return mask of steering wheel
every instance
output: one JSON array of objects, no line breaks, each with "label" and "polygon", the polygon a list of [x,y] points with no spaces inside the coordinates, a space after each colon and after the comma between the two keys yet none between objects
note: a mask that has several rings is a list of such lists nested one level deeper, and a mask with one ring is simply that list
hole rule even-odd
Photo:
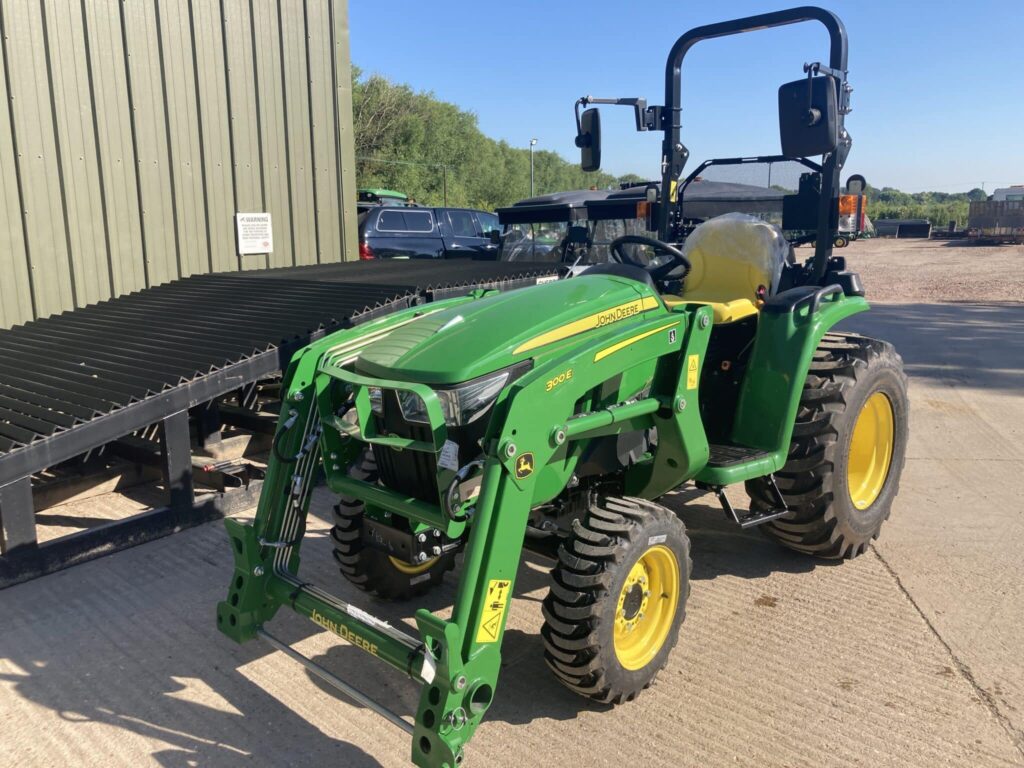
[{"label": "steering wheel", "polygon": [[[667,279],[675,271],[681,267],[684,271],[677,277],[680,279],[691,270],[691,263],[678,248],[658,240],[640,235],[624,235],[612,241],[608,246],[613,260],[618,263],[639,267],[648,272],[655,281]],[[630,244],[647,246],[653,249],[655,255],[647,263],[643,263],[630,257],[622,246]]]}]

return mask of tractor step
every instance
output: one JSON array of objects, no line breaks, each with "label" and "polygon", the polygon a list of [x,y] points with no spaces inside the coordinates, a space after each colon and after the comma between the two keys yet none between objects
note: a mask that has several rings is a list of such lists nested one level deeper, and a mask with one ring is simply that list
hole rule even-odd
[{"label": "tractor step", "polygon": [[709,444],[710,453],[707,466],[712,467],[724,467],[749,462],[769,455],[763,450],[746,446],[727,444]]},{"label": "tractor step", "polygon": [[768,475],[768,482],[769,488],[774,501],[774,506],[766,511],[760,512],[749,511],[744,515],[739,514],[727,497],[723,486],[717,485],[710,485],[698,482],[696,487],[715,493],[728,518],[744,529],[756,526],[789,515],[792,511],[787,506],[775,482],[773,475]]}]

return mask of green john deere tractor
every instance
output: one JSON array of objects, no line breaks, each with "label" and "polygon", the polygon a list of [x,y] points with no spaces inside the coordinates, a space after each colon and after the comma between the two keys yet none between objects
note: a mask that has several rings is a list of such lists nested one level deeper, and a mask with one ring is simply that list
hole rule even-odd
[{"label": "green john deere tractor", "polygon": [[[858,276],[832,255],[840,172],[851,143],[842,121],[849,108],[846,31],[833,13],[806,7],[697,28],[679,38],[667,60],[665,106],[649,107],[641,99],[581,99],[576,108],[584,168],[599,166],[600,116],[590,103],[624,103],[634,107],[638,129],[663,131],[663,178],[643,202],[658,238],[627,234],[610,245],[613,262],[575,269],[562,280],[504,293],[484,291],[406,310],[327,337],[296,354],[285,376],[281,420],[254,524],[226,521],[236,563],[228,598],[217,607],[218,627],[237,642],[260,636],[412,734],[412,761],[420,766],[455,766],[496,695],[504,628],[524,545],[557,551],[541,631],[546,659],[554,675],[572,691],[602,702],[627,703],[652,683],[677,641],[689,591],[690,545],[683,522],[657,499],[688,482],[715,494],[738,527],[758,526],[781,545],[818,557],[849,558],[864,552],[889,514],[903,465],[907,438],[906,381],[898,355],[888,343],[832,330],[842,319],[868,309]],[[799,162],[807,171],[782,207],[796,229],[816,231],[814,256],[797,264],[790,244],[772,225],[737,214],[683,230],[684,148],[680,140],[680,67],[686,52],[699,40],[805,21],[822,22],[831,38],[830,62],[805,65],[805,77],[779,88],[782,155],[706,163]],[[297,572],[311,490],[321,472],[337,500],[332,546],[343,576],[361,589],[389,599],[413,598],[438,585],[461,552],[460,582],[450,620],[419,609],[413,634],[308,584]],[[405,673],[422,688],[414,723],[381,706],[276,640],[264,627],[284,605]],[[749,510],[735,510],[723,489],[743,482],[750,499]]]}]

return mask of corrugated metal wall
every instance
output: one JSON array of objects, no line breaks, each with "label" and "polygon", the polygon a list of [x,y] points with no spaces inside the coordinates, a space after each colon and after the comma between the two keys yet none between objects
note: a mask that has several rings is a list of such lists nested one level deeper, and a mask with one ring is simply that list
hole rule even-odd
[{"label": "corrugated metal wall", "polygon": [[[0,0],[0,95],[6,108],[0,108],[0,328],[197,273],[338,261],[356,255],[354,170],[347,6],[346,0]],[[274,251],[270,256],[237,256],[234,212],[268,211],[273,215]]]}]

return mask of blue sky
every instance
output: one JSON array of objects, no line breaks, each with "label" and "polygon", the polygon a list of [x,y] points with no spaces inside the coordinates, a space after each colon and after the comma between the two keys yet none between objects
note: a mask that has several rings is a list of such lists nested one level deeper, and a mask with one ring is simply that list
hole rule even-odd
[{"label": "blue sky", "polygon": [[[582,95],[614,97],[643,96],[652,104],[662,104],[665,57],[674,40],[692,26],[783,8],[785,0],[718,3],[652,0],[642,3],[606,0],[583,2],[471,2],[464,0],[418,3],[396,0],[383,4],[352,0],[349,7],[353,63],[364,69],[430,92],[477,114],[485,134],[524,147],[536,136],[539,147],[576,159],[572,105]],[[834,1],[824,5],[844,19],[850,38],[849,66],[853,108],[846,124],[855,141],[846,171],[862,173],[875,186],[895,186],[908,191],[964,191],[984,183],[987,190],[1024,181],[1024,79],[1021,75],[1021,46],[1024,41],[1024,0]],[[683,140],[692,153],[688,170],[704,158],[776,153],[778,149],[776,90],[781,83],[800,78],[804,61],[827,61],[828,39],[823,27],[811,23],[700,43],[687,57],[683,68]],[[660,134],[635,133],[629,108],[603,108],[603,171],[657,176]]]}]

